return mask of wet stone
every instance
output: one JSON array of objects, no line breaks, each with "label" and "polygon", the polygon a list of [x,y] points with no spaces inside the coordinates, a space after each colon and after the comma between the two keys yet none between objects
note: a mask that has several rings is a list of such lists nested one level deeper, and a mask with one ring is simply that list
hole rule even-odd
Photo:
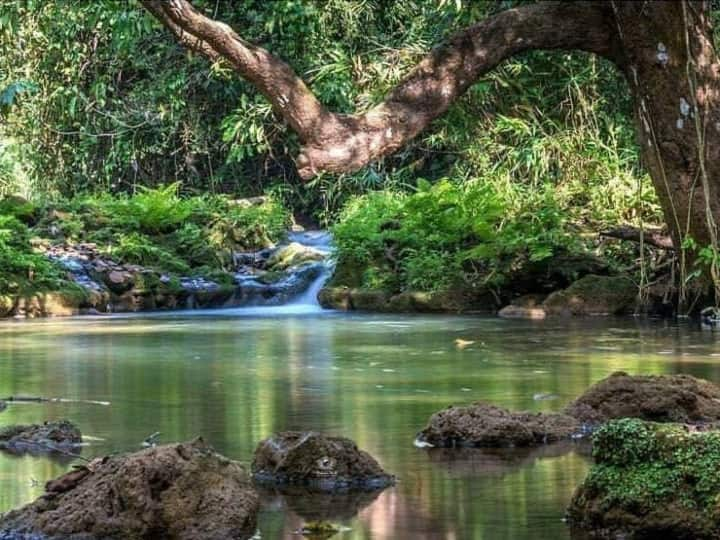
[{"label": "wet stone", "polygon": [[371,490],[384,488],[395,483],[395,478],[383,470],[376,460],[366,452],[360,450],[352,440],[340,437],[332,437],[313,432],[280,432],[260,442],[256,449],[252,466],[253,479],[260,484],[277,486],[290,485],[303,486],[321,491],[352,489]]},{"label": "wet stone", "polygon": [[82,443],[82,436],[80,430],[73,424],[65,419],[41,424],[7,426],[0,429],[0,450],[18,454],[23,453],[50,453],[57,450],[63,451],[70,450]]},{"label": "wet stone", "polygon": [[526,447],[544,444],[566,439],[582,434],[582,426],[577,420],[568,415],[524,412],[516,412],[482,402],[478,402],[467,406],[451,407],[432,415],[427,426],[417,436],[416,445],[423,447]]}]

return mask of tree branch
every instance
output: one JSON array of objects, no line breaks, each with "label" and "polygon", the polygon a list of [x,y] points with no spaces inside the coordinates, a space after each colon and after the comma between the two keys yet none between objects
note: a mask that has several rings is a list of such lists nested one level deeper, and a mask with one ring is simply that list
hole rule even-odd
[{"label": "tree branch", "polygon": [[437,118],[480,77],[511,56],[533,49],[559,49],[588,51],[619,61],[615,54],[615,30],[610,3],[588,1],[564,2],[542,2],[504,11],[486,19],[456,34],[445,44],[431,51],[382,103],[361,114],[347,115],[332,113],[326,109],[289,65],[266,50],[245,41],[226,24],[213,20],[197,11],[187,0],[141,0],[144,6],[174,33],[180,42],[199,51],[212,59],[225,58],[244,79],[251,83],[270,101],[274,108],[300,136],[303,146],[296,162],[300,176],[307,179],[323,171],[336,172],[351,172],[399,149]]},{"label": "tree branch", "polygon": [[618,239],[627,241],[640,242],[641,234],[643,243],[662,249],[669,250],[675,250],[672,239],[669,234],[661,232],[661,229],[655,228],[646,229],[642,231],[638,228],[626,226],[627,227],[620,227],[600,232],[600,236]]}]

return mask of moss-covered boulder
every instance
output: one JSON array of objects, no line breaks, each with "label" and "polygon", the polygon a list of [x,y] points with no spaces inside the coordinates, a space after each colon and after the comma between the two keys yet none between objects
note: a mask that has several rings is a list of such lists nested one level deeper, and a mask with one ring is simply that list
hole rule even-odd
[{"label": "moss-covered boulder", "polygon": [[266,265],[267,269],[271,271],[280,271],[309,262],[318,262],[323,261],[326,257],[325,253],[310,246],[303,245],[297,242],[293,242],[287,245],[279,247],[268,259]]},{"label": "moss-covered boulder", "polygon": [[566,408],[564,412],[576,418],[585,424],[597,425],[613,419],[630,417],[659,422],[704,423],[720,421],[720,387],[708,381],[687,375],[633,376],[623,372],[617,372],[595,384]]},{"label": "moss-covered boulder", "polygon": [[46,484],[44,495],[23,508],[9,512],[0,518],[0,538],[60,538],[133,540],[143,538],[162,538],[179,540],[249,539],[255,532],[259,500],[242,466],[218,454],[201,439],[186,443],[160,446],[125,455],[99,458],[84,468],[75,470]]},{"label": "moss-covered boulder", "polygon": [[368,453],[359,449],[353,441],[347,438],[326,436],[315,432],[280,432],[260,442],[255,451],[252,467],[253,478],[260,484],[279,486],[302,486],[321,491],[329,491],[349,489],[371,490],[378,489],[394,484],[395,478],[383,470],[376,460]]},{"label": "moss-covered boulder", "polygon": [[457,407],[453,406],[432,415],[427,425],[417,436],[416,443],[420,446],[447,447],[525,447],[548,443],[569,438],[581,430],[580,422],[568,415],[524,412],[516,412],[485,403],[480,402],[467,406]]},{"label": "moss-covered boulder", "polygon": [[593,454],[595,463],[581,486],[576,490],[568,511],[568,520],[571,527],[592,538],[606,539],[649,540],[660,539],[699,540],[720,539],[720,431],[701,432],[685,425],[648,423],[637,419],[623,419],[610,422],[597,431],[593,439]]},{"label": "moss-covered boulder", "polygon": [[588,275],[575,282],[566,289],[552,293],[543,303],[542,307],[550,315],[617,315],[631,312],[635,306],[638,290],[636,284],[628,278],[596,275]]},{"label": "moss-covered boulder", "polygon": [[347,311],[352,309],[350,288],[345,287],[323,287],[318,294],[318,301],[323,308],[328,309],[333,309]]}]

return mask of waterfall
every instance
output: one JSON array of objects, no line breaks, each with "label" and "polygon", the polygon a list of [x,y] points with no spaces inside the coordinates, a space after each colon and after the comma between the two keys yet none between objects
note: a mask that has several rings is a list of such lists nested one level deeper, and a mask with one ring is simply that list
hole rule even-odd
[{"label": "waterfall", "polygon": [[306,291],[289,302],[289,304],[299,306],[303,305],[315,307],[317,310],[321,309],[317,298],[320,291],[332,274],[333,266],[331,258],[332,244],[331,246],[332,236],[326,231],[307,231],[303,232],[293,232],[289,234],[289,240],[307,246],[311,247],[325,254],[326,256],[325,260],[318,264],[323,265],[319,275],[310,284]]}]

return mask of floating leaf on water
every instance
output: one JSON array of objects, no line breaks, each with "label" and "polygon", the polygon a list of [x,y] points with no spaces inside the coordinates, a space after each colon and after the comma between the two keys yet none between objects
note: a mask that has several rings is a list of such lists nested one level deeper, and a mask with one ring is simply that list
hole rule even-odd
[{"label": "floating leaf on water", "polygon": [[558,396],[554,394],[545,392],[541,393],[537,393],[533,395],[533,399],[536,401],[553,400],[558,398]]},{"label": "floating leaf on water", "polygon": [[319,540],[330,538],[341,530],[335,525],[326,521],[312,521],[304,524],[302,528],[297,532],[308,538]]},{"label": "floating leaf on water", "polygon": [[458,349],[463,349],[469,347],[469,346],[474,344],[476,342],[473,340],[466,340],[458,338],[453,341]]}]

